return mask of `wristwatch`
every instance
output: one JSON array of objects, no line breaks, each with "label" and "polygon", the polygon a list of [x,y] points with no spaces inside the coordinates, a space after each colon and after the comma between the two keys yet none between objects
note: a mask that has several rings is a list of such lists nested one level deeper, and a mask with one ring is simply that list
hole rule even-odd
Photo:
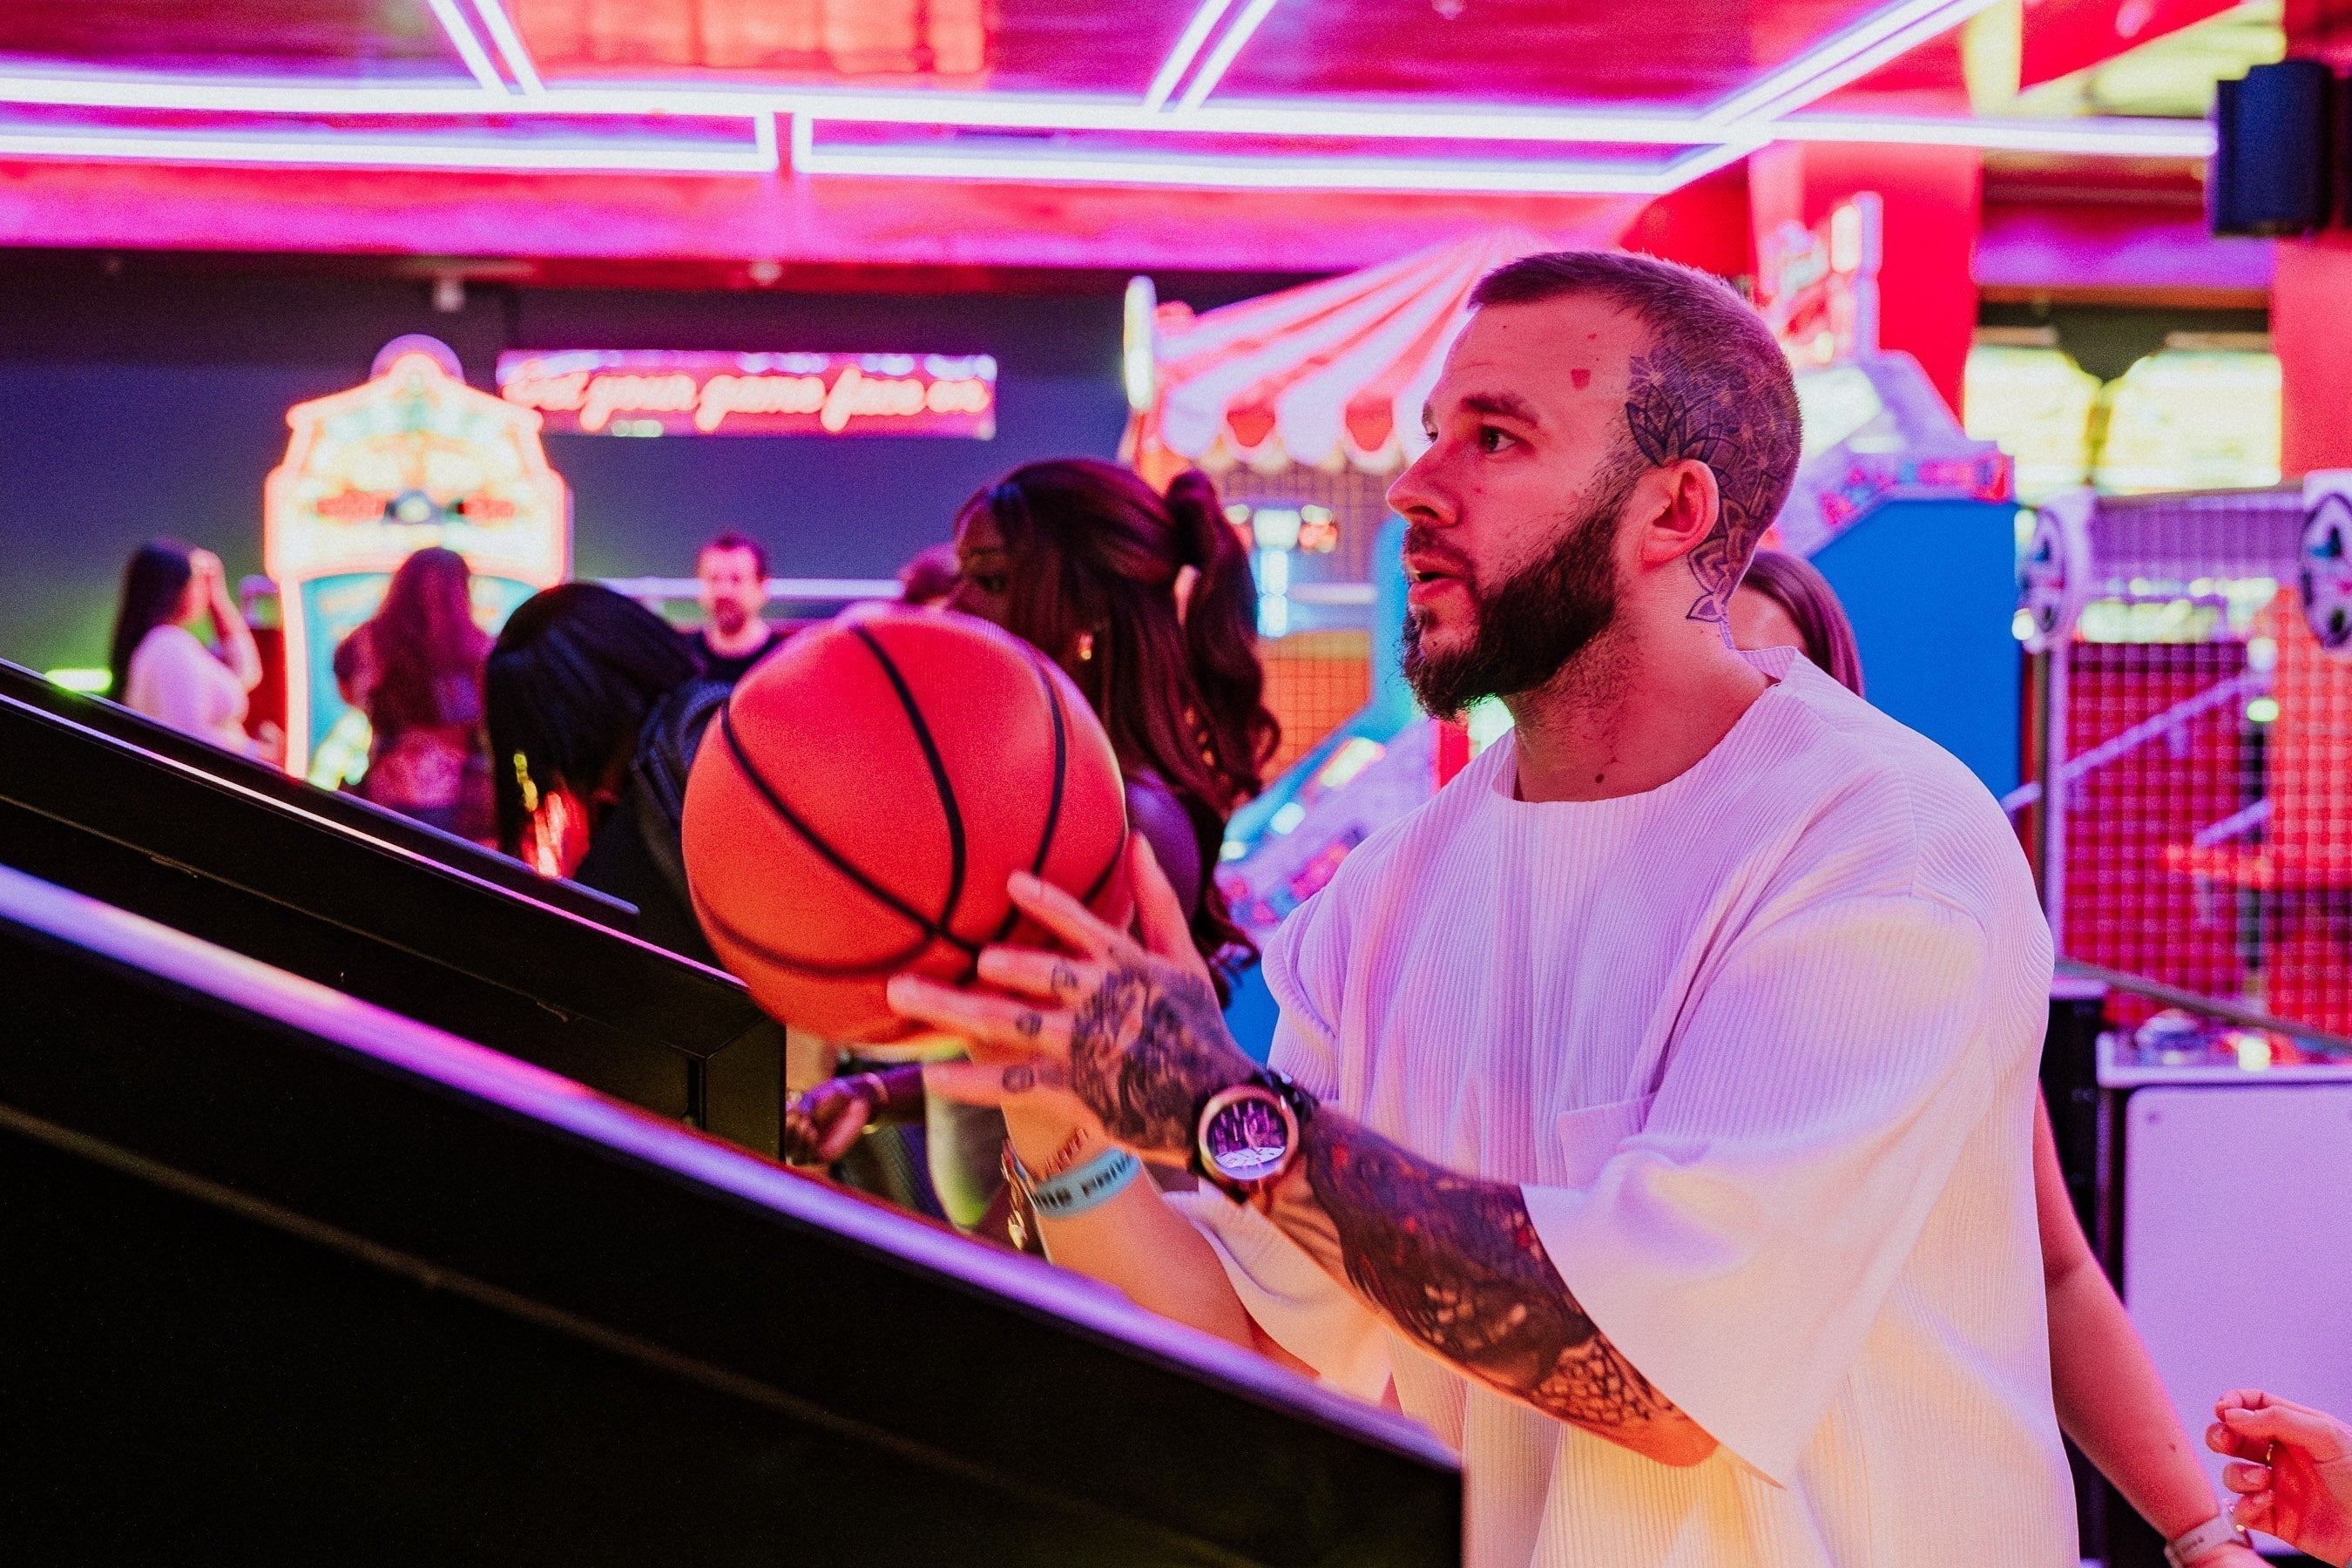
[{"label": "wristwatch", "polygon": [[1285,1075],[1268,1068],[1206,1098],[1196,1113],[1192,1172],[1242,1203],[1272,1187],[1294,1164],[1302,1144],[1303,1131],[1318,1107],[1314,1098]]}]

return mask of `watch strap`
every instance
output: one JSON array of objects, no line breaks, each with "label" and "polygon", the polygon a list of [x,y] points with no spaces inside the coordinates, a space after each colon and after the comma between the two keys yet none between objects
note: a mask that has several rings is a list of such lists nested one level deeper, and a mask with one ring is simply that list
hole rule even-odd
[{"label": "watch strap", "polygon": [[1268,1067],[1255,1074],[1252,1080],[1273,1090],[1288,1103],[1303,1131],[1320,1104],[1315,1097],[1288,1076]]}]

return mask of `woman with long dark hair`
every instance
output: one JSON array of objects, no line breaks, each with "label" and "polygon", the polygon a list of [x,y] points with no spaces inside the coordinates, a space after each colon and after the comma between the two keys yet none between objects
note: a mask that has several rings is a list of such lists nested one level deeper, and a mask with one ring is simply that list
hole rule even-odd
[{"label": "woman with long dark hair", "polygon": [[715,967],[718,963],[691,910],[678,837],[685,784],[704,726],[729,688],[704,680],[699,664],[667,621],[640,604],[599,584],[572,582],[534,595],[512,613],[488,656],[485,677],[499,847],[519,855],[534,815],[551,795],[574,802],[586,817],[587,848],[578,864],[562,868],[571,879],[638,906],[640,937]]},{"label": "woman with long dark hair", "polygon": [[1197,469],[1177,477],[1163,498],[1130,468],[1097,459],[1074,458],[1026,464],[968,501],[956,521],[961,579],[947,605],[1007,628],[1055,659],[1075,680],[1105,726],[1128,782],[1129,811],[1187,907],[1195,944],[1216,973],[1222,997],[1229,973],[1255,951],[1230,917],[1213,878],[1227,817],[1262,787],[1262,768],[1278,739],[1278,725],[1263,702],[1265,678],[1256,649],[1256,594],[1245,546],[1223,515],[1213,483]]},{"label": "woman with long dark hair", "polygon": [[372,731],[369,764],[357,790],[366,799],[460,836],[488,844],[496,829],[484,721],[483,670],[492,640],[472,619],[470,571],[462,555],[436,546],[414,552],[395,572],[378,613],[347,637],[335,652],[335,670],[348,699],[368,717]]},{"label": "woman with long dark hair", "polygon": [[[250,630],[228,595],[222,563],[214,552],[172,539],[155,539],[142,546],[127,563],[110,655],[110,691],[115,700],[184,732],[247,755],[267,755],[268,746],[247,733],[247,695],[261,679],[262,664]],[[209,616],[216,647],[200,638],[195,629]]]},{"label": "woman with long dark hair", "polygon": [[[1129,815],[1182,900],[1194,942],[1225,999],[1231,973],[1255,956],[1255,946],[1232,919],[1213,879],[1228,816],[1263,786],[1262,769],[1278,740],[1278,725],[1263,702],[1265,678],[1256,649],[1256,594],[1245,546],[1224,515],[1213,481],[1196,470],[1177,477],[1163,498],[1129,468],[1096,458],[1069,458],[1026,464],[966,501],[955,524],[960,580],[946,606],[986,619],[1027,640],[1068,672],[1105,726],[1126,780]],[[787,1144],[801,1159],[837,1160],[865,1123],[880,1114],[909,1118],[923,1107],[919,1068],[839,1077],[804,1095],[788,1112]],[[934,1181],[953,1184],[952,1161],[932,1150]],[[933,1142],[945,1131],[934,1110]],[[981,1118],[1003,1132],[995,1112]]]}]

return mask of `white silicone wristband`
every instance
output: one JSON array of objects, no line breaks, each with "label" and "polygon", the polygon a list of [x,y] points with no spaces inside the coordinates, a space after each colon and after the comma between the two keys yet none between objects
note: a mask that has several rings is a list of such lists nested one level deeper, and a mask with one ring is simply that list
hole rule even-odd
[{"label": "white silicone wristband", "polygon": [[2163,1553],[2173,1568],[2189,1568],[2194,1561],[2217,1546],[2231,1542],[2246,1543],[2247,1538],[2224,1511],[2168,1542]]}]

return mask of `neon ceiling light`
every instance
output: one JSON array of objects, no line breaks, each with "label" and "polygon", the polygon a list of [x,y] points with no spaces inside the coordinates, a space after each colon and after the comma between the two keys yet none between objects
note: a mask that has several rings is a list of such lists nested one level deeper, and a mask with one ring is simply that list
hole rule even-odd
[{"label": "neon ceiling light", "polygon": [[428,5],[453,46],[468,69],[486,92],[505,96],[509,89],[479,39],[458,8],[457,0],[427,0]]},{"label": "neon ceiling light", "polygon": [[[1985,8],[1991,0],[1900,0],[1702,113],[1679,115],[1302,101],[1206,101],[1278,0],[1202,0],[1142,100],[1090,95],[882,92],[803,88],[753,89],[652,84],[547,87],[500,0],[470,0],[515,83],[509,87],[455,0],[426,0],[475,79],[473,87],[149,77],[113,72],[60,71],[0,76],[0,102],[246,113],[469,115],[496,92],[502,115],[680,115],[750,119],[753,146],[681,148],[675,144],[523,145],[377,133],[198,133],[0,127],[0,153],[48,156],[466,168],[764,172],[776,167],[777,113],[793,115],[794,165],[811,173],[1266,188],[1606,193],[1671,190],[1774,139],[1953,145],[2092,155],[2201,157],[2211,153],[2212,132],[2203,122],[2105,120],[2000,121],[1890,115],[1787,115]],[[1470,158],[1286,157],[1152,149],[815,146],[814,121],[952,128],[1660,145],[1706,149],[1656,165],[1569,161],[1526,166]]]},{"label": "neon ceiling light", "polygon": [[1577,195],[1664,194],[1754,151],[1766,138],[1744,137],[1706,146],[1663,164],[1562,160],[1511,164],[1456,158],[1293,157],[1203,154],[1181,151],[938,147],[818,144],[811,118],[795,115],[791,126],[791,166],[806,174],[1256,189],[1308,189],[1442,193]]},{"label": "neon ceiling light", "polygon": [[546,89],[525,103],[503,90],[493,105],[478,87],[449,84],[401,85],[156,76],[129,73],[63,71],[0,75],[0,102],[108,109],[174,110],[263,114],[478,115],[488,110],[503,115],[676,115],[744,118],[784,110],[801,94],[668,85]]},{"label": "neon ceiling light", "polygon": [[1147,89],[1141,105],[1146,111],[1157,111],[1164,105],[1232,5],[1234,0],[1203,0]]},{"label": "neon ceiling light", "polygon": [[1249,0],[1249,4],[1220,39],[1178,102],[1181,109],[1197,109],[1203,103],[1278,0]]},{"label": "neon ceiling light", "polygon": [[[1700,126],[1717,128],[1769,119],[1802,107],[1988,8],[1998,0],[1898,0],[1735,95],[1714,105],[1697,119]],[[1200,110],[1279,0],[1252,0],[1217,44],[1177,102],[1179,111]],[[1232,0],[1206,0],[1147,93],[1146,107],[1160,109]]]},{"label": "neon ceiling light", "polygon": [[[750,119],[771,145],[779,111],[838,122],[952,128],[1358,137],[1423,140],[1715,146],[1730,138],[1738,147],[1773,138],[1953,145],[2095,155],[2201,157],[2211,152],[2211,129],[2203,121],[2111,119],[1995,120],[1880,115],[1798,116],[1732,128],[1697,118],[1544,111],[1479,106],[1435,110],[1230,100],[1192,110],[1143,110],[1135,100],[985,94],[903,94],[800,89],[774,92],[608,86],[546,89],[526,100],[503,93],[499,112],[518,116],[675,114]],[[477,86],[362,87],[58,73],[0,77],[0,101],[101,109],[274,113],[478,114],[485,96]],[[82,132],[26,132],[61,151]]]},{"label": "neon ceiling light", "polygon": [[1774,140],[1870,142],[1918,145],[1971,146],[1988,150],[2115,156],[2202,158],[2212,154],[2216,140],[2210,121],[2117,119],[2040,120],[1977,120],[1802,114],[1771,121],[1768,132]]},{"label": "neon ceiling light", "polygon": [[524,44],[499,0],[473,0],[474,7],[509,70],[525,95],[537,97],[545,94],[546,89]]},{"label": "neon ceiling light", "polygon": [[1712,106],[1701,119],[1717,126],[1769,120],[1809,103],[1988,8],[1998,0],[1904,0],[1869,17],[1738,93]]},{"label": "neon ceiling light", "polygon": [[[1190,110],[1147,110],[1131,98],[944,92],[900,93],[797,88],[760,92],[686,86],[548,88],[530,104],[502,102],[501,114],[746,116],[765,113],[805,113],[834,122],[1093,132],[1140,132],[1498,141],[1712,144],[1726,132],[1692,116],[1559,111],[1473,105],[1444,109],[1232,99]],[[0,76],[0,102],[131,110],[180,110],[239,113],[467,115],[484,111],[483,93],[473,86],[289,85],[282,82],[59,73]]]},{"label": "neon ceiling light", "polygon": [[2150,156],[2200,156],[2210,152],[2211,132],[2205,121],[2113,118],[2001,120],[1879,114],[1798,117],[1724,126],[1699,118],[1544,111],[1481,107],[1433,110],[1369,106],[1325,106],[1281,100],[1225,100],[1190,110],[1141,111],[1132,101],[1006,95],[886,95],[801,91],[777,102],[777,109],[835,122],[954,128],[1237,135],[1712,146],[1729,136],[1983,146],[2000,149]]},{"label": "neon ceiling light", "polygon": [[1601,111],[1559,111],[1479,106],[1433,110],[1401,105],[1320,103],[1249,99],[1148,111],[1134,100],[1053,95],[858,92],[811,89],[779,93],[772,101],[780,112],[807,113],[829,121],[1038,130],[1538,142],[1713,144],[1727,132],[1687,115],[1668,117]]},{"label": "neon ceiling light", "polygon": [[0,76],[0,102],[107,109],[213,110],[241,113],[478,114],[485,111],[484,93],[478,86],[421,85],[392,86],[320,82],[298,84],[245,79],[201,79],[116,73],[54,73]]},{"label": "neon ceiling light", "polygon": [[78,160],[248,163],[529,172],[760,174],[777,167],[777,140],[772,117],[756,118],[752,143],[736,147],[483,142],[334,132],[304,137],[278,134],[184,133],[99,129],[63,131],[0,129],[0,156],[59,157]]}]

